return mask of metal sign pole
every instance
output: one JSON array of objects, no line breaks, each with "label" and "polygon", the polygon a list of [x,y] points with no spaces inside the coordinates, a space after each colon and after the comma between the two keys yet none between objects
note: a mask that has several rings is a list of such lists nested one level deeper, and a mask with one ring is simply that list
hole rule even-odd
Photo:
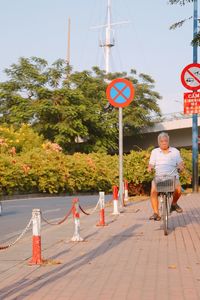
[{"label": "metal sign pole", "polygon": [[119,107],[119,199],[122,207],[124,206],[123,197],[123,111],[121,107]]},{"label": "metal sign pole", "polygon": [[[193,114],[192,117],[192,178],[193,192],[198,192],[198,114]],[[198,30],[198,0],[194,0],[194,7],[193,26],[193,36],[195,36],[197,34]],[[193,63],[197,63],[197,57],[198,53],[197,49],[197,45],[194,45],[193,48]]]},{"label": "metal sign pole", "polygon": [[112,81],[107,87],[106,92],[107,99],[109,100],[110,104],[114,106],[119,108],[119,199],[122,207],[124,207],[123,188],[123,113],[122,108],[128,106],[132,101],[134,97],[134,88],[132,82],[124,78],[117,78]]}]

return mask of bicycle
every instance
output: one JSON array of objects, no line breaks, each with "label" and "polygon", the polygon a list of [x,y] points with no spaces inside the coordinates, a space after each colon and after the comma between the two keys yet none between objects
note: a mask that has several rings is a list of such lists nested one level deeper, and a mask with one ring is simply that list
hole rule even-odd
[{"label": "bicycle", "polygon": [[155,178],[154,178],[158,194],[158,196],[160,204],[160,212],[163,223],[164,235],[168,235],[168,218],[171,204],[175,187],[176,176],[170,175],[176,170],[174,170],[169,174],[167,175],[155,176]]}]

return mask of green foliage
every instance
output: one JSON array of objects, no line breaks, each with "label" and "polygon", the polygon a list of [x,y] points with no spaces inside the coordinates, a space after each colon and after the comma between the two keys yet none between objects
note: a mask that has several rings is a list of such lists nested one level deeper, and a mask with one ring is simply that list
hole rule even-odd
[{"label": "green foliage", "polygon": [[178,22],[175,22],[175,23],[171,25],[169,29],[172,30],[174,30],[180,27],[187,21],[193,18],[191,17],[187,18],[186,18]]},{"label": "green foliage", "polygon": [[192,3],[194,1],[192,0],[168,0],[170,4],[178,4],[182,6],[188,3]]},{"label": "green foliage", "polygon": [[37,147],[41,147],[41,146],[43,142],[43,138],[33,131],[33,130],[29,125],[23,124],[22,125],[17,131],[13,126],[8,127],[2,126],[0,128],[0,139],[5,142],[4,143],[0,143],[1,150],[3,148],[10,148],[15,147],[17,153],[22,152],[20,151],[25,152],[33,148]]},{"label": "green foliage", "polygon": [[[194,16],[189,16],[191,17],[186,18],[174,23],[174,24],[171,25],[169,29],[172,30],[176,29],[180,27],[182,27],[183,24],[187,21],[194,18],[192,17]],[[180,4],[178,5],[183,6],[189,3],[193,3],[195,1],[193,0],[169,0],[169,3],[173,5],[174,4]],[[200,31],[198,31],[193,38],[191,42],[191,45],[194,46],[200,46]],[[199,23],[199,18],[198,21]]]},{"label": "green foliage", "polygon": [[125,77],[133,82],[136,91],[134,101],[124,111],[125,134],[137,132],[143,127],[147,125],[152,125],[151,116],[152,113],[159,115],[160,113],[159,107],[157,102],[160,98],[159,94],[154,91],[154,81],[149,75],[143,74],[137,74],[136,70],[131,70],[130,75],[125,72],[119,73],[107,74],[96,66],[91,71],[73,72],[66,64],[63,60],[58,60],[50,66],[48,64],[46,60],[35,57],[30,58],[20,58],[18,64],[13,64],[5,71],[9,79],[5,82],[0,83],[0,104],[1,124],[11,125],[15,128],[19,128],[24,124],[28,124],[40,135],[54,143],[58,143],[67,153],[83,152],[87,153],[100,151],[113,153],[117,148],[118,144],[118,110],[114,108],[108,107],[108,102],[106,98],[106,89],[108,80],[120,77]]},{"label": "green foliage", "polygon": [[[26,151],[23,150],[18,153],[11,152],[9,147],[4,145],[0,145],[1,149],[0,164],[0,194],[27,193],[39,192],[46,193],[58,193],[65,192],[69,193],[82,192],[96,192],[100,191],[111,192],[113,185],[118,185],[119,180],[118,163],[118,155],[111,156],[104,153],[92,153],[88,154],[76,153],[72,155],[66,155],[62,153],[61,149],[57,144],[53,144],[49,142],[43,142],[42,144]],[[146,151],[131,151],[131,153],[124,156],[124,178],[128,180],[131,194],[139,194],[147,192],[151,182],[153,175],[147,172],[147,169],[151,148]],[[181,183],[185,186],[191,185],[191,178],[192,158],[191,151],[182,149],[181,154],[185,162],[186,169],[181,175]]]},{"label": "green foliage", "polygon": [[69,171],[65,163],[66,157],[60,152],[49,150],[38,149],[34,149],[26,153],[26,154],[20,157],[23,162],[24,166],[29,169],[25,172],[27,177],[30,178],[34,188],[36,187],[37,191],[42,192],[54,193],[58,193],[62,192],[66,190],[71,192],[72,188],[68,184]]},{"label": "green foliage", "polygon": [[113,184],[117,184],[118,172],[118,160],[117,156],[110,156],[105,154],[99,153],[92,153],[87,155],[79,153],[76,153],[72,156],[68,156],[69,178],[69,182],[71,187],[73,186],[74,191],[110,191]]},{"label": "green foliage", "polygon": [[[181,184],[186,185],[190,185],[192,181],[192,151],[183,149],[181,149],[181,155],[183,159],[185,167],[184,171],[180,173],[180,180]],[[199,166],[199,172],[200,170],[200,164]],[[200,160],[200,155],[199,157],[199,162]]]},{"label": "green foliage", "polygon": [[129,182],[131,181],[135,183],[136,185],[144,182],[148,182],[152,180],[153,179],[152,174],[147,171],[147,168],[150,156],[150,150],[145,151],[145,150],[141,151],[131,151],[130,154],[124,156],[124,176]]}]

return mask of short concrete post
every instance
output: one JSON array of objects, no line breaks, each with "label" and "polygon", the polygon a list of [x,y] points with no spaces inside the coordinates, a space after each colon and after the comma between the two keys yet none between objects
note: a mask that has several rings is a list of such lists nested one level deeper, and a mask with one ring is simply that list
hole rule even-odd
[{"label": "short concrete post", "polygon": [[105,193],[103,192],[99,192],[99,196],[100,208],[100,219],[98,224],[96,225],[99,226],[103,226],[107,225],[105,223],[105,210],[104,212],[105,204]]},{"label": "short concrete post", "polygon": [[73,205],[72,211],[73,213],[75,227],[74,234],[71,240],[71,241],[76,242],[84,241],[83,240],[83,238],[81,238],[80,233],[80,215],[79,204],[79,200],[78,198],[74,198],[72,203]]},{"label": "short concrete post", "polygon": [[118,188],[117,186],[113,186],[113,213],[111,214],[115,215],[119,215],[120,213],[118,209]]},{"label": "short concrete post", "polygon": [[124,201],[127,202],[128,200],[128,181],[126,180],[124,180]]},{"label": "short concrete post", "polygon": [[33,234],[32,239],[32,258],[30,262],[28,263],[31,265],[38,264],[42,264],[41,249],[41,213],[40,209],[33,209],[32,212],[32,230]]}]

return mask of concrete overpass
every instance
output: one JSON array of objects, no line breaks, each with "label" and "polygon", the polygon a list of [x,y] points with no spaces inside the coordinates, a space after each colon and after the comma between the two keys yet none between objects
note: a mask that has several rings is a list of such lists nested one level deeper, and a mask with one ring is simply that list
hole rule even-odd
[{"label": "concrete overpass", "polygon": [[[124,152],[128,152],[132,150],[136,150],[139,148],[146,149],[151,146],[157,147],[157,137],[159,133],[164,131],[168,133],[170,137],[170,144],[175,147],[179,148],[183,147],[192,149],[192,117],[180,114],[173,114],[163,119],[165,120],[161,122],[156,122],[154,126],[150,128],[144,128],[140,135],[132,137],[124,137]],[[200,117],[198,117],[198,129],[200,134]]]}]

